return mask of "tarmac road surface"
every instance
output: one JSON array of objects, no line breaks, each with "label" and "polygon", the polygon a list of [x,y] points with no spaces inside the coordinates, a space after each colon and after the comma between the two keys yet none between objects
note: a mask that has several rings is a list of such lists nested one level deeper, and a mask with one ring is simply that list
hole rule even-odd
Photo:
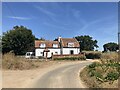
[{"label": "tarmac road surface", "polygon": [[88,65],[93,62],[89,61],[86,61],[86,62],[71,64],[67,65],[69,64],[59,67],[60,68],[56,68],[46,73],[39,78],[38,81],[34,84],[33,88],[83,88],[85,87],[81,81],[79,77],[79,73],[81,69],[87,65]]}]

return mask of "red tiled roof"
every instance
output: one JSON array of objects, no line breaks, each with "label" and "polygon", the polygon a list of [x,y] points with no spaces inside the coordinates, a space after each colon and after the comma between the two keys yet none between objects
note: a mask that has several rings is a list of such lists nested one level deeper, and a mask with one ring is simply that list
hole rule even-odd
[{"label": "red tiled roof", "polygon": [[68,43],[74,43],[74,47],[80,47],[79,42],[74,38],[61,38],[62,43],[63,47],[68,47]]},{"label": "red tiled roof", "polygon": [[[40,44],[45,44],[46,46],[46,48],[50,48],[53,47],[53,44],[58,44],[58,47],[60,47],[59,42],[57,41],[47,41],[35,40],[35,48],[36,48],[40,47]],[[68,47],[68,43],[74,43],[74,47],[80,47],[79,42],[74,38],[61,38],[63,48],[64,47]]]},{"label": "red tiled roof", "polygon": [[45,44],[46,46],[46,48],[53,47],[53,44],[58,44],[58,48],[59,46],[59,42],[57,41],[47,41],[35,40],[35,48],[40,47],[40,44]]}]

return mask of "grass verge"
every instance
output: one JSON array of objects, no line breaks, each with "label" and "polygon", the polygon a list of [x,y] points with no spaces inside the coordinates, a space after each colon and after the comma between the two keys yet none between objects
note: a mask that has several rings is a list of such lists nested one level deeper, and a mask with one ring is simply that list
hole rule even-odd
[{"label": "grass verge", "polygon": [[120,64],[117,60],[118,58],[118,54],[116,53],[117,54],[113,53],[115,54],[111,53],[104,53],[101,58],[99,62],[95,62],[89,65],[83,69],[80,73],[80,75],[81,79],[85,82],[88,87],[93,88],[118,88],[118,79],[120,76]]}]

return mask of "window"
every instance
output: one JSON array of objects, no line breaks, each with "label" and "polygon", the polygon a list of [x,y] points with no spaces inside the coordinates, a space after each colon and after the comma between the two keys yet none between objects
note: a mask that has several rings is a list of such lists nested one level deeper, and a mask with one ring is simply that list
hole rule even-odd
[{"label": "window", "polygon": [[41,48],[45,48],[47,46],[43,43],[41,44],[40,45]]},{"label": "window", "polygon": [[40,52],[40,54],[43,54],[43,52]]},{"label": "window", "polygon": [[58,44],[53,44],[53,47],[56,48],[58,47]]},{"label": "window", "polygon": [[68,43],[68,47],[74,47],[74,43]]},{"label": "window", "polygon": [[58,52],[55,52],[55,54],[58,54]]}]

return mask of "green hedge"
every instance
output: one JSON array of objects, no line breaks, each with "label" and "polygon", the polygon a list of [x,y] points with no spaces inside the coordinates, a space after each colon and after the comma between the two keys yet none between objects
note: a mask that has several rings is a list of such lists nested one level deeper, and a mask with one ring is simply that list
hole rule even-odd
[{"label": "green hedge", "polygon": [[102,54],[101,52],[95,51],[84,51],[85,55],[87,59],[100,59]]},{"label": "green hedge", "polygon": [[62,57],[54,58],[54,60],[85,60],[87,58],[84,56],[78,56],[80,57],[73,56],[75,57],[64,56],[66,57]]}]

